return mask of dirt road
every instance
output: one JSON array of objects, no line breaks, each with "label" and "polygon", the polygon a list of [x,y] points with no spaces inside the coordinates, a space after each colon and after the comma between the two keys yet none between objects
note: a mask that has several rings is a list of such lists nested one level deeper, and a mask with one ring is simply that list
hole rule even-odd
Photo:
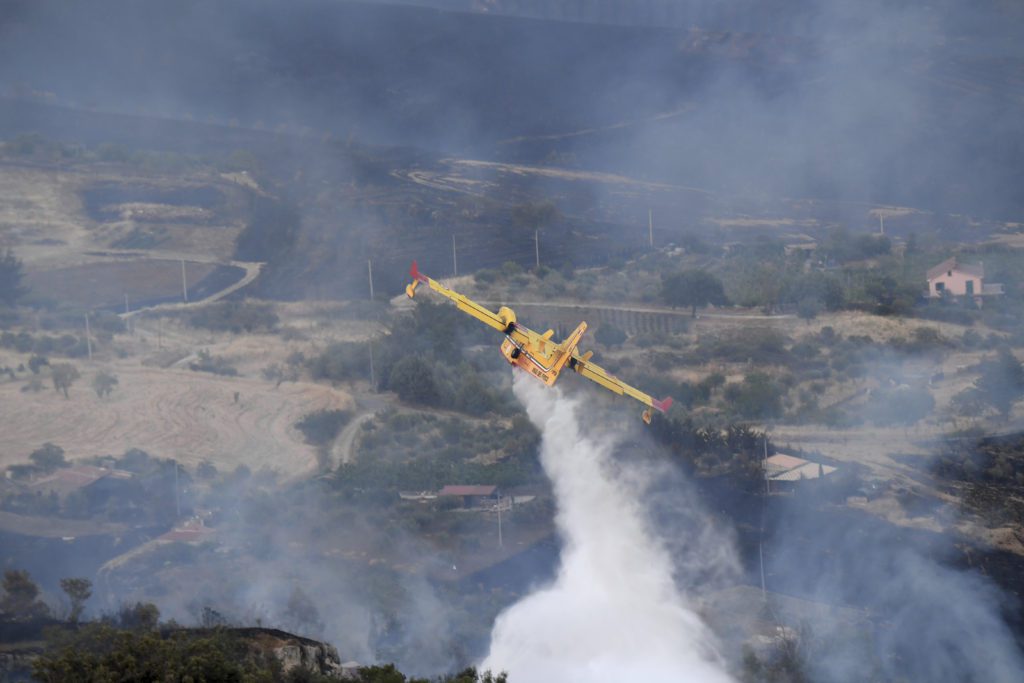
[{"label": "dirt road", "polygon": [[[124,319],[130,318],[142,313],[168,311],[174,311],[201,306],[220,300],[250,284],[260,275],[262,268],[265,264],[261,262],[232,261],[222,262],[215,259],[204,257],[188,256],[184,260],[193,262],[214,263],[220,265],[230,265],[244,270],[245,274],[242,278],[227,287],[204,298],[196,301],[168,303],[145,307],[119,314]],[[161,254],[156,257],[164,260],[177,257]]]}]

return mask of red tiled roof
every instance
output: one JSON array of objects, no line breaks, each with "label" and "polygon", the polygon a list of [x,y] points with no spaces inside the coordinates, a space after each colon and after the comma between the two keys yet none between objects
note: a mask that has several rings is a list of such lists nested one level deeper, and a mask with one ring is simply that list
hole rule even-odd
[{"label": "red tiled roof", "polygon": [[967,265],[958,263],[956,257],[952,257],[929,269],[926,276],[929,281],[942,275],[943,273],[951,271],[958,271],[966,275],[982,278],[984,277],[984,269],[982,265]]},{"label": "red tiled roof", "polygon": [[200,540],[214,532],[214,530],[206,526],[201,518],[192,518],[181,525],[172,529],[159,537],[158,540],[177,541],[187,542]]},{"label": "red tiled roof", "polygon": [[498,488],[493,485],[445,485],[438,494],[438,496],[492,496]]},{"label": "red tiled roof", "polygon": [[827,475],[837,470],[834,466],[824,465],[785,454],[776,454],[766,459],[766,476],[773,481],[796,481],[802,479],[815,479],[822,475]]},{"label": "red tiled roof", "polygon": [[766,459],[766,468],[770,471],[786,471],[807,464],[807,460],[780,453],[773,455]]},{"label": "red tiled roof", "polygon": [[812,462],[808,462],[801,466],[769,477],[774,481],[798,481],[804,479],[818,479],[819,475],[824,476],[836,471],[835,467]]}]

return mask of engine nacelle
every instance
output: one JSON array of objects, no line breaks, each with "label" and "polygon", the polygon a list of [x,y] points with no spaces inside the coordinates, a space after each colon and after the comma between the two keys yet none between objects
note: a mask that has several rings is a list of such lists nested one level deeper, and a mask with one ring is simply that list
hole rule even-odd
[{"label": "engine nacelle", "polygon": [[503,306],[498,309],[497,315],[501,321],[505,324],[507,330],[516,323],[517,319],[514,311],[507,307]]}]

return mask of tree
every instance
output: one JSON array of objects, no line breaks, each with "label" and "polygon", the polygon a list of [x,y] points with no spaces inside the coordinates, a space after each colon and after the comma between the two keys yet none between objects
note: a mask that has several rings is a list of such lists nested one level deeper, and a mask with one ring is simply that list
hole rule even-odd
[{"label": "tree", "polygon": [[598,329],[595,335],[595,340],[605,346],[619,346],[627,340],[627,333],[620,328],[610,323],[603,323]]},{"label": "tree", "polygon": [[65,578],[60,580],[60,585],[62,589],[67,595],[71,604],[71,611],[68,618],[70,622],[77,623],[78,619],[84,610],[84,604],[92,594],[92,586],[91,581],[85,578]]},{"label": "tree", "polygon": [[94,376],[92,386],[98,397],[102,398],[109,395],[118,383],[118,379],[116,375],[105,370],[102,370]]},{"label": "tree", "polygon": [[347,411],[337,409],[331,410],[324,409],[306,415],[294,425],[303,433],[308,444],[319,446],[326,446],[333,442],[344,427],[350,420],[352,415]]},{"label": "tree", "polygon": [[29,458],[35,466],[46,473],[50,473],[60,468],[68,466],[64,456],[66,452],[60,447],[52,443],[47,442],[30,454]]},{"label": "tree", "polygon": [[804,301],[810,299],[817,302],[821,306],[830,311],[836,311],[842,309],[845,304],[845,294],[841,282],[832,274],[817,272],[810,272],[793,277],[787,282],[786,293],[782,300],[800,304]]},{"label": "tree", "polygon": [[696,317],[696,309],[709,304],[720,305],[727,303],[722,282],[715,276],[704,269],[685,271],[665,278],[662,283],[661,297],[672,307],[691,307],[691,316]]},{"label": "tree", "polygon": [[50,365],[47,357],[34,354],[29,358],[28,367],[31,371],[33,375],[38,374],[41,367]]},{"label": "tree", "polygon": [[93,623],[76,629],[52,630],[47,637],[47,648],[32,663],[33,680],[49,683],[83,683],[97,681],[252,681],[293,680],[282,678],[279,663],[253,649],[251,644],[228,633],[217,631],[209,632],[172,629],[165,632],[119,630],[106,623]]},{"label": "tree", "polygon": [[49,608],[38,599],[39,589],[26,570],[5,570],[2,585],[4,594],[0,601],[0,616],[10,620],[33,620],[47,617],[51,614]]},{"label": "tree", "polygon": [[69,363],[61,363],[52,366],[52,379],[55,390],[59,391],[63,391],[65,398],[69,398],[68,391],[70,387],[80,376],[78,369],[73,365]]},{"label": "tree", "polygon": [[29,291],[22,285],[23,273],[23,262],[15,256],[9,247],[0,257],[0,302],[9,306],[14,306],[18,299],[24,296]]},{"label": "tree", "polygon": [[140,631],[151,631],[156,629],[159,624],[159,610],[154,603],[137,602],[133,605],[123,605],[119,611],[117,617],[119,625],[123,628]]},{"label": "tree", "polygon": [[780,389],[770,376],[761,372],[752,372],[745,377],[742,383],[726,385],[724,396],[736,413],[742,417],[752,419],[773,419],[781,416],[783,411]]},{"label": "tree", "polygon": [[875,312],[880,315],[901,315],[910,311],[919,295],[916,285],[900,282],[888,275],[879,275],[869,271],[864,287],[864,293],[870,303],[874,304]]},{"label": "tree", "polygon": [[822,311],[822,303],[816,298],[812,297],[808,297],[801,300],[797,306],[797,313],[798,317],[804,320],[808,324]]},{"label": "tree", "polygon": [[431,367],[426,361],[417,356],[407,356],[394,364],[389,375],[388,387],[399,395],[400,399],[407,402],[425,404],[437,401],[439,394]]},{"label": "tree", "polygon": [[211,480],[217,476],[218,472],[217,468],[209,460],[205,460],[197,466],[196,471],[197,475],[202,479]]}]

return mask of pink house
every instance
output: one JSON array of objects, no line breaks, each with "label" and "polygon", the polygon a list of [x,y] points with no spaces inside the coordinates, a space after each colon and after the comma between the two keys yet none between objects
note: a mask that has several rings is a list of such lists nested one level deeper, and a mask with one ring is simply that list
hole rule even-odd
[{"label": "pink house", "polygon": [[928,290],[928,296],[935,298],[945,295],[979,297],[1003,294],[1003,285],[994,283],[984,284],[984,269],[982,264],[974,265],[960,264],[954,256],[927,270]]}]

